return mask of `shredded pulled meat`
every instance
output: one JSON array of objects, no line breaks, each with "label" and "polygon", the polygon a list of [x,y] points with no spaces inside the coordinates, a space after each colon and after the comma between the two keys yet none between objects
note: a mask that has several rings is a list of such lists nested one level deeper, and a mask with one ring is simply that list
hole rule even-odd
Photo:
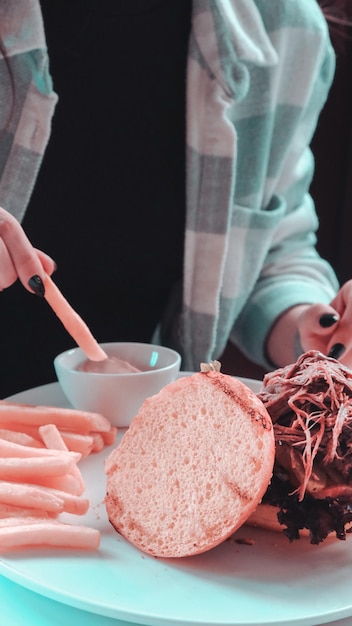
[{"label": "shredded pulled meat", "polygon": [[274,474],[270,485],[263,499],[263,503],[269,504],[278,507],[277,519],[279,523],[283,525],[283,532],[291,542],[300,539],[300,530],[308,529],[311,544],[317,545],[324,541],[331,533],[335,533],[336,538],[340,540],[346,540],[346,533],[351,532],[351,528],[345,529],[352,523],[352,499],[343,496],[334,498],[328,497],[322,499],[313,497],[306,494],[301,502],[296,494],[292,494],[292,484],[283,476]]},{"label": "shredded pulled meat", "polygon": [[286,533],[291,540],[299,537],[299,528],[310,528],[312,543],[318,543],[334,530],[338,538],[345,538],[345,524],[352,520],[352,371],[337,361],[316,351],[311,351],[302,355],[296,363],[266,374],[259,396],[273,420],[276,445],[276,454],[273,480],[263,501],[280,506],[279,522],[286,525]]}]

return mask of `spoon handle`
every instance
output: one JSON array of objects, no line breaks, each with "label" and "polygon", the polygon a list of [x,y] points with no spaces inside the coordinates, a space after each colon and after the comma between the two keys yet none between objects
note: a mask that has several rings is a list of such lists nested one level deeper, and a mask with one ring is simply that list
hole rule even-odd
[{"label": "spoon handle", "polygon": [[93,336],[86,324],[71,306],[56,285],[48,275],[46,275],[44,284],[45,288],[45,298],[48,303],[62,323],[65,328],[85,354],[87,358],[93,361],[101,361],[108,358],[107,355]]}]

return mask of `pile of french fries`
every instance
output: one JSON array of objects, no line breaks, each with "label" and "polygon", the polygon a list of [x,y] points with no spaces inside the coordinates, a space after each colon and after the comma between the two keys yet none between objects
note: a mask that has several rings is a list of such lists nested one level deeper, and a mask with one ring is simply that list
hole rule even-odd
[{"label": "pile of french fries", "polygon": [[107,445],[112,445],[116,439],[117,430],[103,415],[73,409],[22,404],[1,400],[0,405],[0,551],[31,546],[44,546],[89,549],[98,549],[100,542],[100,533],[97,529],[61,521],[58,516],[63,512],[75,515],[84,515],[89,507],[89,500],[83,496],[85,485],[78,463],[83,458],[100,451]]}]

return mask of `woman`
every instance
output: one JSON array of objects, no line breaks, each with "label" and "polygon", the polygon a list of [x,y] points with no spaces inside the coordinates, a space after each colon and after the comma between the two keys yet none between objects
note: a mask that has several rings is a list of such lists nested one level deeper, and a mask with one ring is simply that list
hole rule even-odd
[{"label": "woman", "polygon": [[[24,96],[19,117],[7,111],[3,141],[13,134],[26,154],[3,152],[4,183],[0,180],[0,203],[23,224],[24,230],[38,249],[48,251],[57,264],[56,281],[99,340],[159,340],[181,350],[184,369],[197,369],[199,362],[220,356],[229,338],[253,360],[268,368],[292,362],[302,350],[319,349],[352,366],[351,312],[352,282],[339,289],[333,270],[315,251],[316,212],[308,192],[313,170],[309,144],[333,77],[334,55],[325,21],[315,0],[285,3],[280,0],[232,0],[174,2],[170,0],[63,2],[59,0],[42,0],[40,7],[34,0],[25,20],[34,40],[23,42],[23,32],[6,57],[29,69],[28,50],[37,64],[26,89],[34,102],[31,108]],[[8,376],[19,389],[54,380],[51,362],[56,353],[72,344],[40,299],[29,299],[18,284],[2,294],[2,313],[7,316],[0,339],[4,354],[15,354]],[[54,261],[30,247],[17,222],[2,211],[0,226],[2,249],[0,285],[4,290],[19,276],[26,289],[42,293],[43,271],[53,272]],[[52,121],[52,134],[36,181],[36,172],[46,145],[55,97],[45,61],[44,29],[50,60],[50,72],[59,98]],[[24,132],[35,111],[40,111],[35,123],[45,126],[35,146],[27,143],[36,133]],[[10,65],[14,103],[18,93],[16,65]],[[26,177],[5,175],[21,172],[16,164],[25,163]],[[18,351],[22,351],[22,374],[18,374]],[[17,10],[6,7],[7,13],[19,15]],[[10,382],[0,394],[10,392]],[[11,24],[8,14],[2,23]],[[26,265],[21,259],[22,244]]]}]

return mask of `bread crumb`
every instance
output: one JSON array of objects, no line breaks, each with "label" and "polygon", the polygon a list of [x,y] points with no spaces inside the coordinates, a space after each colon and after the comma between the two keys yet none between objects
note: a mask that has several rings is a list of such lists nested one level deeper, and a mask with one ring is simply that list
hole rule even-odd
[{"label": "bread crumb", "polygon": [[255,540],[253,538],[243,537],[244,538],[239,538],[235,539],[235,542],[242,545],[253,545],[255,544]]}]

